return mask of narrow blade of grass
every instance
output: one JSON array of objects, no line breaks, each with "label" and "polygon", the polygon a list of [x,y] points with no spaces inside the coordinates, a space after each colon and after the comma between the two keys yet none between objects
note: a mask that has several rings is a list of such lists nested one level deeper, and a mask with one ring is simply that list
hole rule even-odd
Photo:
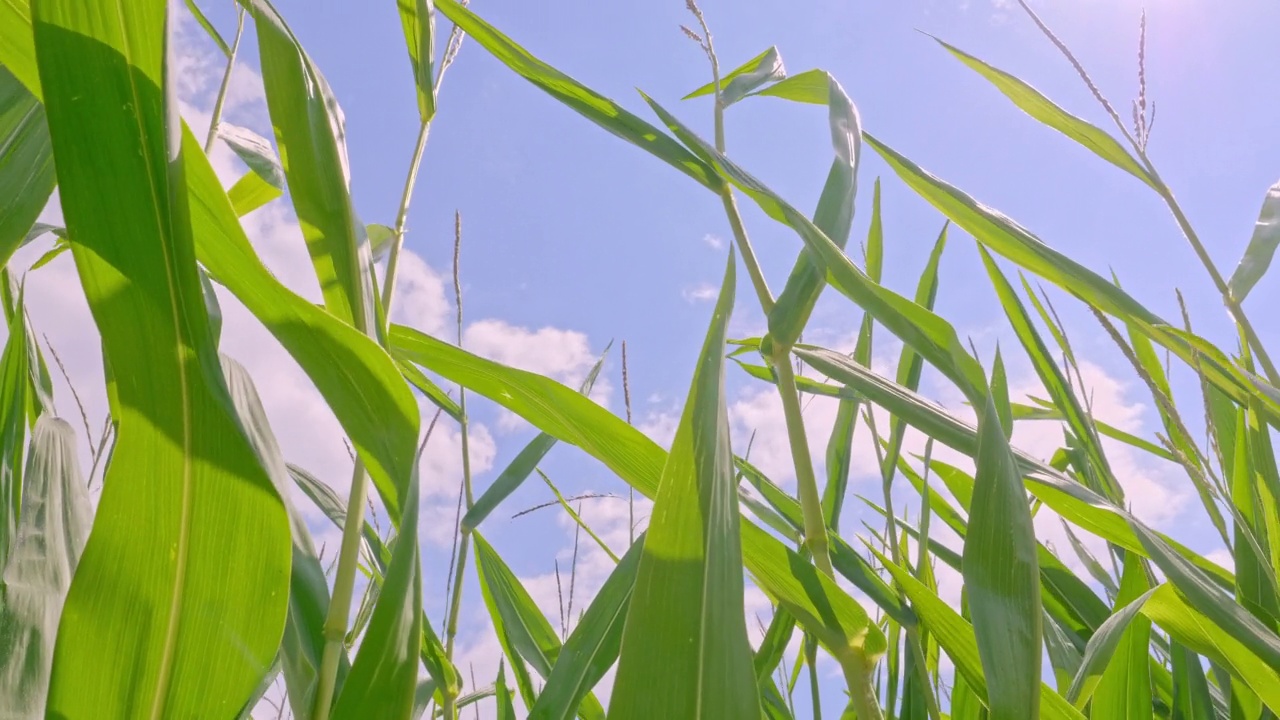
[{"label": "narrow blade of grass", "polygon": [[[1151,622],[1145,615],[1129,620],[1094,690],[1090,707],[1091,717],[1100,720],[1142,717],[1152,712],[1152,699],[1149,652],[1148,648],[1151,637]],[[1131,603],[1141,608],[1144,604],[1143,600],[1150,588],[1143,563],[1137,554],[1126,554],[1116,607],[1118,612]],[[1076,707],[1082,706],[1077,700]]]},{"label": "narrow blade of grass", "polygon": [[1228,283],[1232,297],[1241,303],[1251,290],[1267,271],[1280,244],[1280,182],[1270,188],[1265,199],[1251,239],[1241,260]]}]

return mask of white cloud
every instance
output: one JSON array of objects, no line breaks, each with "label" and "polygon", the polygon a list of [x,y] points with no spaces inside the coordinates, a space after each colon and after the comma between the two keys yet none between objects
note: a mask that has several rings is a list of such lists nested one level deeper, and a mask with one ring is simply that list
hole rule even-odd
[{"label": "white cloud", "polygon": [[714,301],[717,297],[719,292],[718,288],[707,283],[703,283],[698,285],[682,290],[682,296],[685,301],[690,303],[707,302]]},{"label": "white cloud", "polygon": [[716,234],[707,233],[702,238],[703,242],[711,248],[715,250],[723,250],[725,246],[725,240]]}]

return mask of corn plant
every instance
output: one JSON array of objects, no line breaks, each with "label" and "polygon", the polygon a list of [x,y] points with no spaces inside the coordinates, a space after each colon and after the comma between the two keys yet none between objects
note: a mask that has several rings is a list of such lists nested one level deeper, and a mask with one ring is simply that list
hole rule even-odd
[{"label": "corn plant", "polygon": [[[1271,439],[1280,422],[1280,376],[1244,305],[1279,245],[1280,186],[1269,191],[1241,263],[1228,277],[1218,269],[1146,150],[1152,122],[1144,87],[1126,124],[1068,49],[1024,3],[1029,17],[1071,63],[1117,128],[1111,133],[1069,113],[1017,77],[940,40],[936,42],[1024,112],[1145,184],[1167,207],[1219,293],[1240,341],[1225,350],[1194,333],[1188,309],[1173,323],[1148,310],[1136,297],[868,133],[842,84],[822,69],[789,75],[775,47],[723,73],[706,18],[690,1],[695,27],[683,29],[710,61],[711,81],[684,99],[711,99],[715,136],[704,140],[659,99],[643,96],[655,125],[548,65],[457,0],[398,0],[421,122],[394,227],[362,224],[351,198],[342,112],[322,73],[270,0],[240,0],[237,32],[229,45],[193,2],[186,3],[225,54],[227,65],[209,133],[201,141],[178,115],[173,58],[175,4],[164,0],[13,0],[0,5],[0,262],[40,235],[57,237],[41,264],[69,251],[101,338],[111,419],[91,457],[104,478],[96,512],[90,508],[72,424],[54,413],[50,369],[24,306],[25,279],[7,266],[1,289],[8,331],[0,377],[0,717],[248,717],[279,678],[294,718],[454,718],[483,702],[497,718],[795,718],[795,683],[807,668],[812,712],[822,707],[819,655],[832,659],[844,678],[844,718],[1268,718],[1280,713],[1280,479]],[[734,241],[673,441],[661,447],[620,416],[589,399],[604,357],[578,389],[474,355],[461,346],[460,217],[455,217],[456,338],[389,322],[409,210],[444,77],[465,37],[560,103],[680,172],[722,207]],[[221,324],[214,284],[240,300],[308,375],[347,435],[356,458],[348,499],[284,458],[249,372],[219,351]],[[535,472],[552,488],[559,506],[616,565],[571,630],[559,634],[483,531],[485,521]],[[768,98],[826,107],[834,157],[814,213],[806,214],[729,156],[725,128],[732,106]],[[1015,402],[1000,351],[987,366],[936,307],[942,254],[959,230],[974,238],[998,304],[1047,397]],[[884,286],[880,179],[867,206],[871,227],[858,262],[848,251],[858,198],[859,160],[868,147],[946,219],[911,295]],[[1068,332],[1034,275],[1088,309],[1151,396],[1164,428],[1154,442],[1096,419]],[[423,595],[440,589],[422,572],[418,456],[436,422],[459,423],[462,441],[461,504],[441,638],[423,609]],[[1102,438],[1179,468],[1233,558],[1230,570],[1134,517]],[[648,525],[624,554],[613,554],[538,465],[560,443],[596,459],[630,491],[655,501]],[[771,481],[731,439],[725,387],[731,371],[772,386],[781,403],[798,486],[794,496]],[[261,261],[239,218],[288,192],[324,297],[316,306],[280,283]],[[468,449],[468,398],[503,406],[540,432],[487,487],[473,488]],[[245,26],[254,29],[275,143],[219,120]],[[484,604],[504,655],[496,679],[481,686],[455,666],[455,640],[465,604]],[[769,288],[739,206],[749,202],[797,234],[803,246],[780,293]],[[827,285],[864,315],[852,354],[803,342],[811,313]],[[862,499],[869,521],[861,533],[843,527],[856,432],[872,439],[882,496]],[[295,487],[343,532],[331,580],[295,500]],[[818,395],[839,402],[820,483],[803,408]],[[762,337],[729,338],[740,268],[768,325]],[[1015,425],[1057,422],[1063,445],[1049,459],[1012,445]],[[749,583],[767,594],[774,611],[759,643],[750,643],[743,596]],[[237,152],[250,170],[225,189],[208,160],[220,140]],[[965,397],[972,419],[921,394],[925,368]],[[1037,539],[1032,518],[1042,512],[1062,520],[1073,558]],[[887,333],[903,344],[892,378],[871,369],[873,339]],[[35,223],[57,185],[66,228]],[[366,517],[371,491],[393,525],[387,536]],[[963,579],[959,606],[942,598],[940,576]],[[1173,393],[1174,359],[1201,397]],[[482,598],[464,597],[464,579],[475,574]],[[437,408],[424,424],[415,391]],[[923,453],[908,452],[907,434],[924,438]],[[437,14],[454,25],[438,43]]]}]

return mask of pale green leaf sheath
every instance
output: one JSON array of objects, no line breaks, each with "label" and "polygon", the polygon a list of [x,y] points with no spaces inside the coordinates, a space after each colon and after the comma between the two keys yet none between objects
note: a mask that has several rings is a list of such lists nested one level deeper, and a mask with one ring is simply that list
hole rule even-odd
[{"label": "pale green leaf sheath", "polygon": [[26,484],[16,544],[0,577],[0,649],[0,696],[6,699],[0,717],[26,718],[43,716],[55,641],[62,605],[92,524],[92,509],[76,456],[75,431],[66,421],[45,413],[38,420],[32,434],[31,449],[25,473]]},{"label": "pale green leaf sheath", "polygon": [[719,718],[745,720],[762,716],[742,607],[744,586],[734,465],[723,388],[724,333],[733,304],[734,274],[731,254],[721,293],[698,363],[685,409],[662,474],[624,631],[617,679],[610,703],[610,718]]},{"label": "pale green leaf sheath", "polygon": [[176,102],[165,91],[166,3],[160,0],[105,2],[39,0],[33,4],[34,42],[72,252],[116,384],[118,432],[94,526],[69,592],[58,632],[48,703],[51,716],[73,718],[231,717],[252,696],[274,659],[284,625],[290,565],[290,537],[286,510],[240,427],[223,381],[200,286],[187,206]]}]

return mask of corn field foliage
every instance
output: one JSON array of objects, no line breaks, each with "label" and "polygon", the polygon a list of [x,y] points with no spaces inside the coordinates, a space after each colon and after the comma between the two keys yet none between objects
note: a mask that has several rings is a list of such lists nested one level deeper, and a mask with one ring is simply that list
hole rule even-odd
[{"label": "corn field foliage", "polygon": [[[838,79],[821,70],[788,74],[775,47],[724,73],[697,5],[689,34],[711,59],[712,79],[680,105],[642,94],[631,111],[544,62],[459,0],[397,0],[422,127],[395,227],[362,224],[351,198],[341,100],[270,0],[238,0],[241,25],[230,44],[191,1],[186,3],[234,66],[242,33],[255,32],[273,139],[218,122],[201,138],[181,120],[175,95],[175,3],[164,0],[5,0],[0,14],[0,263],[37,237],[53,245],[38,265],[69,252],[99,332],[111,415],[86,474],[73,419],[55,415],[49,360],[23,303],[27,268],[7,266],[2,291],[8,331],[0,376],[0,718],[233,718],[261,712],[268,687],[283,686],[282,713],[298,718],[455,718],[481,704],[497,718],[794,718],[795,697],[842,691],[843,718],[1262,720],[1280,714],[1280,482],[1273,440],[1280,425],[1280,374],[1249,318],[1248,293],[1264,276],[1279,242],[1280,184],[1267,193],[1245,255],[1231,272],[1218,268],[1148,155],[1145,96],[1124,121],[1048,28],[1026,8],[1116,122],[1101,128],[1079,118],[1013,75],[939,39],[939,49],[988,81],[1011,105],[1154,193],[1201,261],[1239,335],[1234,346],[1217,346],[1195,333],[1188,317],[1160,318],[1110,276],[1078,263],[870,133]],[[579,389],[476,356],[451,339],[389,322],[410,199],[445,73],[464,37],[557,102],[671,168],[669,180],[722,206],[734,239],[713,311],[669,450],[587,397],[600,365]],[[483,530],[486,519],[554,452],[590,455],[616,476],[617,488],[654,500],[651,518],[565,638],[556,632]],[[345,499],[283,456],[249,373],[219,349],[218,285],[246,306],[306,374],[339,422],[358,461]],[[734,105],[767,99],[826,107],[833,160],[814,212],[799,208],[726,154],[723,130]],[[935,305],[945,244],[974,239],[991,287],[1025,360],[1035,369],[1045,397],[1012,403],[1001,354],[986,366]],[[427,618],[422,597],[441,589],[421,571],[418,442],[435,422],[461,426],[466,495],[445,617]],[[1088,309],[1158,410],[1162,430],[1142,439],[1095,419],[1073,348],[1044,287]],[[1230,569],[1139,521],[1102,440],[1177,468],[1231,555]],[[911,293],[883,286],[879,178],[870,194],[858,163],[870,151],[939,212],[939,237]],[[782,490],[730,442],[724,378],[742,373],[777,390],[792,451],[797,493]],[[301,226],[324,302],[303,300],[267,271],[239,218],[286,195]],[[489,486],[473,488],[467,462],[467,399],[501,405],[541,432]],[[780,293],[766,285],[739,208],[749,204],[796,233],[802,248]],[[505,656],[496,677],[474,679],[453,663],[461,606],[486,610]],[[853,354],[804,343],[805,324],[824,289],[864,319]],[[836,398],[840,407],[818,478],[802,409],[815,395]],[[327,573],[294,498],[306,497],[343,531],[334,571]],[[883,495],[848,495],[854,433],[873,438]],[[1061,427],[1061,449],[1043,459],[1010,444],[1015,425],[1048,422]],[[972,414],[958,417],[920,392],[926,368],[963,395]],[[762,640],[750,642],[743,593],[754,585],[774,607]],[[218,143],[228,143],[250,170],[225,189],[207,156]],[[762,337],[730,338],[728,320],[743,305],[765,314]],[[1037,513],[1059,516],[1072,543],[1050,548],[1032,532]],[[890,374],[871,369],[872,337],[901,341],[900,361]],[[702,138],[680,119],[711,102],[716,135]],[[862,528],[839,528],[842,508],[858,502],[878,519]],[[35,223],[57,187],[66,227]],[[961,603],[943,601],[938,579],[949,572],[964,580]],[[844,688],[817,681],[822,657],[842,671]],[[850,240],[855,209],[871,216],[869,236]],[[392,522],[384,533],[366,515],[372,498]],[[1171,373],[1195,378],[1193,393],[1171,391]],[[84,485],[98,471],[104,478],[95,510]],[[923,454],[903,450],[907,432],[927,437]],[[933,457],[945,448],[972,461],[956,465]],[[478,577],[482,597],[463,597],[467,577]],[[916,498],[910,514],[892,504],[906,492]],[[440,411],[420,418],[420,396]]]}]

